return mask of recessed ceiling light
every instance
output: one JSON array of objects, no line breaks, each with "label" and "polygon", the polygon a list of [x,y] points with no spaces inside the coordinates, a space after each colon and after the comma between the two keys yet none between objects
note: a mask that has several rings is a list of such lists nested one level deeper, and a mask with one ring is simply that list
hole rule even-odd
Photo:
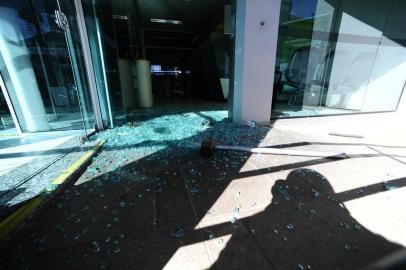
[{"label": "recessed ceiling light", "polygon": [[151,22],[156,23],[170,24],[174,24],[179,25],[183,23],[182,21],[176,20],[160,19],[153,18],[152,17]]}]

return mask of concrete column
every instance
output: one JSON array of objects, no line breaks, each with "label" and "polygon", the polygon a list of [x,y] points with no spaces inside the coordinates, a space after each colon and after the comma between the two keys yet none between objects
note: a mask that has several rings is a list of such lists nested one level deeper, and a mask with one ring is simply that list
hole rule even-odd
[{"label": "concrete column", "polygon": [[233,121],[238,122],[245,123],[249,120],[253,120],[260,123],[270,121],[271,108],[274,76],[278,34],[279,18],[281,0],[237,0],[236,15],[235,56],[234,79],[233,108],[232,113]]},{"label": "concrete column", "polygon": [[136,106],[136,102],[135,93],[133,85],[132,66],[130,60],[124,59],[119,59],[118,62],[118,66],[120,81],[121,91],[125,109],[131,108],[135,108]]},{"label": "concrete column", "polygon": [[153,106],[152,84],[151,79],[151,70],[150,63],[148,60],[138,59],[140,60],[136,60],[136,73],[137,87],[139,99],[139,104],[141,108],[152,108]]},{"label": "concrete column", "polygon": [[30,132],[45,131],[49,129],[46,113],[36,78],[29,55],[19,23],[19,17],[15,9],[4,7],[0,7],[0,51],[10,78],[13,87],[8,87],[12,101],[15,106],[17,116],[20,124],[24,132]]}]

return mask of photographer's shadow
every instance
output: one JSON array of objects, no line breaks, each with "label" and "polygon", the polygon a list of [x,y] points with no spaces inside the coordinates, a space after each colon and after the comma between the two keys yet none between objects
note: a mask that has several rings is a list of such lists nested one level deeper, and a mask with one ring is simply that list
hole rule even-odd
[{"label": "photographer's shadow", "polygon": [[[266,262],[261,269],[356,269],[364,267],[385,256],[403,248],[366,229],[353,218],[343,203],[339,202],[333,189],[327,179],[316,171],[305,169],[291,171],[286,180],[278,180],[272,188],[272,202],[262,213],[240,220],[239,226],[244,226],[254,239]],[[226,248],[221,253],[219,258],[211,269],[244,269],[249,265],[244,265],[244,254],[232,254],[228,247],[242,242],[238,234],[230,239],[238,243],[228,243]],[[239,262],[230,266],[230,257],[238,255]],[[373,208],[369,210],[374,214]]]}]

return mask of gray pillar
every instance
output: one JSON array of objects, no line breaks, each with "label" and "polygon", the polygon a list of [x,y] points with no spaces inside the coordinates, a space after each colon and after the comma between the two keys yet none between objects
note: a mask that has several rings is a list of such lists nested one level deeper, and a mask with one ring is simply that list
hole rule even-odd
[{"label": "gray pillar", "polygon": [[118,62],[118,66],[120,82],[122,96],[124,104],[125,109],[129,109],[130,108],[132,109],[136,107],[136,102],[135,93],[133,85],[132,66],[131,62],[129,60],[125,59],[119,59]]},{"label": "gray pillar", "polygon": [[238,122],[245,123],[249,120],[253,120],[257,122],[270,122],[272,96],[278,35],[280,5],[282,0],[237,0],[236,15],[235,57],[234,78],[233,109],[233,121]]},{"label": "gray pillar", "polygon": [[25,42],[19,24],[18,15],[15,9],[4,7],[0,7],[0,51],[10,78],[13,87],[8,87],[12,101],[15,106],[18,119],[23,131],[30,132],[45,131],[49,129],[46,113],[36,78]]}]

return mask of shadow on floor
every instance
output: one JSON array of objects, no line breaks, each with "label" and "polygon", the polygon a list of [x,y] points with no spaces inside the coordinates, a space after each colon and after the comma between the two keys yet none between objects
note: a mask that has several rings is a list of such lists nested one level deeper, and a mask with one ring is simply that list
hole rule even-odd
[{"label": "shadow on floor", "polygon": [[[176,269],[297,269],[301,263],[305,269],[309,264],[312,269],[356,269],[401,248],[364,228],[355,221],[342,204],[335,198],[327,179],[316,172],[300,169],[305,166],[330,162],[340,162],[335,159],[325,158],[279,166],[277,170],[294,170],[286,179],[277,181],[272,190],[272,203],[261,213],[239,220],[234,223],[225,222],[203,228],[198,226],[227,188],[234,180],[267,174],[271,168],[240,172],[250,156],[244,153],[217,152],[211,160],[205,160],[200,157],[197,149],[180,149],[179,146],[208,137],[214,137],[221,143],[258,145],[270,129],[259,127],[253,129],[231,125],[226,122],[214,122],[212,128],[184,140],[163,143],[168,147],[151,155],[136,159],[124,166],[109,171],[115,160],[104,163],[96,175],[83,175],[75,185],[69,187],[50,205],[45,208],[2,250],[3,258],[0,267],[10,269],[161,269],[172,266]],[[223,248],[218,259],[212,256],[216,246],[211,249],[205,242],[231,234],[231,239],[226,243],[217,243]],[[223,125],[229,128],[227,132],[217,129]]]},{"label": "shadow on floor", "polygon": [[[256,260],[257,264],[251,269],[358,269],[366,266],[380,258],[404,248],[388,241],[384,238],[369,231],[357,222],[345,207],[338,199],[327,179],[316,171],[304,169],[298,169],[291,172],[286,179],[278,180],[272,188],[272,203],[261,213],[238,221],[251,233],[260,248],[260,252],[266,260]],[[226,248],[222,252],[220,257],[211,269],[247,269],[248,265],[241,266],[240,260],[230,260],[234,255]],[[232,237],[227,246],[239,246],[244,240],[237,235]],[[402,184],[406,187],[406,179],[402,179]],[[357,198],[368,195],[358,195]],[[254,252],[247,250],[248,254]],[[257,255],[251,254],[253,258]]]}]

